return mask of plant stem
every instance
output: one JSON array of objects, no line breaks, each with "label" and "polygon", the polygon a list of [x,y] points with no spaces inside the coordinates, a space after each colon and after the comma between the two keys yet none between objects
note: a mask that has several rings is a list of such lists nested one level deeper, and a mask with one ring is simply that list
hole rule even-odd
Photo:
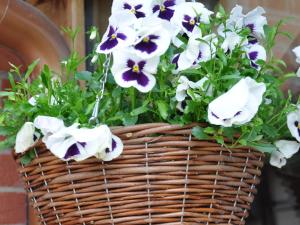
[{"label": "plant stem", "polygon": [[131,87],[129,91],[131,102],[131,110],[134,110],[136,106],[136,98],[135,93],[136,95],[135,90],[132,86],[132,89]]}]

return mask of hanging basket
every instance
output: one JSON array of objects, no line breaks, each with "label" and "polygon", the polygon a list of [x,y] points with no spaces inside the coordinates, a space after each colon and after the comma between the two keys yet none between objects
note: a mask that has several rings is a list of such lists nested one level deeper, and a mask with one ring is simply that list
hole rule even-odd
[{"label": "hanging basket", "polygon": [[19,170],[25,182],[25,186],[32,201],[33,206],[41,224],[60,224],[64,225],[85,224],[125,225],[130,224],[142,225],[147,224],[166,224],[173,225],[188,224],[192,225],[201,224],[244,224],[256,191],[263,164],[263,154],[250,148],[227,149],[211,141],[200,141],[192,137],[191,132],[192,126],[182,126],[159,123],[154,123],[125,127],[120,127],[113,129],[113,133],[117,135],[124,141],[124,151],[120,158],[110,162],[102,162],[95,158],[91,158],[82,162],[64,162],[57,158],[40,143],[35,147],[36,157],[28,166],[21,165],[19,156],[16,159],[20,166]]}]

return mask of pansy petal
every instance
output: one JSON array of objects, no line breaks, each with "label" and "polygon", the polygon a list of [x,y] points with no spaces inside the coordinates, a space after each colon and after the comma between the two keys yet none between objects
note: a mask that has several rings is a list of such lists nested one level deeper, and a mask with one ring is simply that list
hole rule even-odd
[{"label": "pansy petal", "polygon": [[65,127],[64,124],[63,120],[59,119],[55,117],[43,116],[39,116],[35,118],[34,122],[34,126],[41,131],[44,136],[55,133]]},{"label": "pansy petal", "polygon": [[255,45],[251,45],[245,50],[247,51],[247,55],[251,62],[251,64],[255,69],[259,70],[260,68],[260,67],[257,63],[258,60],[261,60],[266,61],[267,56],[265,48],[258,44],[253,44]]},{"label": "pansy petal", "polygon": [[300,64],[300,46],[295,47],[292,51],[293,51],[293,52],[296,56],[296,62]]},{"label": "pansy petal", "polygon": [[275,145],[278,149],[284,156],[286,159],[290,158],[299,151],[300,145],[300,143],[296,142],[297,141],[280,140],[275,142]]},{"label": "pansy petal", "polygon": [[35,137],[34,139],[35,129],[34,124],[31,122],[26,122],[22,127],[17,134],[15,144],[15,149],[16,153],[22,153],[29,149],[35,142]]},{"label": "pansy petal", "polygon": [[110,148],[107,148],[107,149],[96,156],[104,161],[112,161],[112,160],[117,158],[122,154],[123,150],[124,147],[122,142],[120,138],[114,135],[112,137],[112,144]]},{"label": "pansy petal", "polygon": [[283,154],[282,153],[278,151],[273,151],[275,152],[272,152],[270,159],[270,163],[271,165],[276,167],[281,168],[286,165],[286,161],[287,162]]}]

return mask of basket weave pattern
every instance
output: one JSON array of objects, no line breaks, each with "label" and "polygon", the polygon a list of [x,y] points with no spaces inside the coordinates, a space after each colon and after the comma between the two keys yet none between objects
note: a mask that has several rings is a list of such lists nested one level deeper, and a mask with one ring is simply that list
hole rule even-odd
[{"label": "basket weave pattern", "polygon": [[260,171],[263,165],[263,154],[247,148],[229,150],[213,142],[195,140],[191,134],[191,126],[184,127],[159,123],[155,123],[116,128],[112,132],[121,138],[125,146],[122,156],[114,161],[105,163],[93,158],[80,162],[64,162],[54,156],[40,143],[35,149],[37,158],[29,165],[25,166],[20,164],[20,172],[23,177],[27,191],[42,225],[60,224],[64,225],[79,224],[103,224],[107,225],[132,224],[140,225],[145,224],[156,224],[175,225],[184,224],[191,225],[202,224],[206,225],[213,224],[244,224],[259,181]]}]

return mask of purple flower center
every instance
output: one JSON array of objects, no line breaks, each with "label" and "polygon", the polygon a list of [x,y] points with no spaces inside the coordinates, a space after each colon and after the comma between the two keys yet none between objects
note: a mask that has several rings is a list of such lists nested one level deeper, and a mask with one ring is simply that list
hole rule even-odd
[{"label": "purple flower center", "polygon": [[116,31],[118,30],[116,27],[116,29],[112,26],[109,27],[109,32],[108,32],[106,41],[105,41],[101,44],[100,48],[102,51],[109,50],[113,48],[118,45],[119,42],[118,39],[125,40],[127,39],[126,35],[122,33]]},{"label": "purple flower center", "polygon": [[258,56],[258,52],[256,51],[252,51],[254,52],[250,52],[249,55],[250,60],[252,61],[256,60]]},{"label": "purple flower center", "polygon": [[248,27],[250,30],[252,34],[254,30],[254,24],[247,24],[246,27]]},{"label": "purple flower center", "polygon": [[254,44],[258,43],[258,42],[257,38],[251,35],[249,36],[248,37],[248,41],[250,44]]},{"label": "purple flower center", "polygon": [[135,81],[140,85],[144,87],[146,87],[149,83],[149,79],[143,72],[143,70],[146,64],[146,61],[141,61],[137,63],[136,64],[133,60],[129,59],[127,62],[127,67],[128,65],[129,70],[125,71],[122,76],[123,80],[128,82],[131,81]]},{"label": "purple flower center", "polygon": [[153,40],[155,40],[159,39],[159,36],[154,35],[150,35],[148,36],[143,38],[139,43],[135,45],[135,49],[136,49],[142,52],[146,52],[146,53],[150,54],[157,50],[158,46],[157,45]]},{"label": "purple flower center", "polygon": [[199,20],[200,22],[199,18],[195,17],[191,17],[188,15],[184,15],[183,21],[182,23],[183,27],[184,27],[190,32],[192,32],[194,28],[194,27],[199,25]]},{"label": "purple flower center", "polygon": [[82,146],[83,148],[87,145],[86,144],[85,142],[78,142],[76,143],[75,143],[69,147],[64,157],[64,159],[68,159],[81,153],[80,152],[78,145]]},{"label": "purple flower center", "polygon": [[141,4],[139,4],[135,6],[134,7],[127,3],[124,3],[124,4],[123,8],[127,10],[129,10],[137,17],[135,18],[140,18],[145,17],[145,13],[139,10],[144,6]]}]

